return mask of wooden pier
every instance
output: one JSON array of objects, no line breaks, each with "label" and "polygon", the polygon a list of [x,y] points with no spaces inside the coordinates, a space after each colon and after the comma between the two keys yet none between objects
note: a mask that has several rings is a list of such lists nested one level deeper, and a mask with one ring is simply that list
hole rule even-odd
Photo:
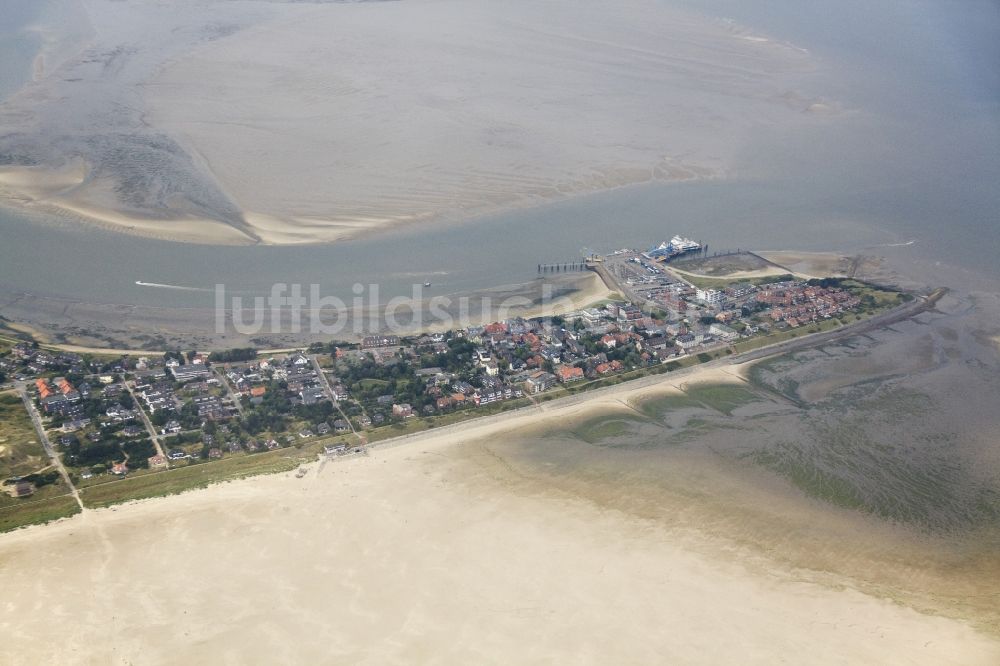
[{"label": "wooden pier", "polygon": [[587,270],[588,266],[587,261],[581,259],[576,261],[561,263],[538,264],[537,271],[540,274],[570,272],[578,272]]}]

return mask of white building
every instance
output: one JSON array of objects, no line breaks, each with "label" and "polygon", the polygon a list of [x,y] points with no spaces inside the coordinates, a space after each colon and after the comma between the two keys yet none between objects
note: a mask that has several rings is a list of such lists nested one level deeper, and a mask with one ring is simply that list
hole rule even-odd
[{"label": "white building", "polygon": [[697,346],[703,342],[703,336],[691,333],[687,333],[677,337],[675,340],[675,345],[681,349],[686,351]]},{"label": "white building", "polygon": [[733,329],[721,323],[712,323],[709,329],[709,333],[727,342],[735,340],[739,337],[739,333]]},{"label": "white building", "polygon": [[696,290],[696,299],[699,301],[712,306],[724,304],[726,297],[724,292],[716,289],[699,289]]}]

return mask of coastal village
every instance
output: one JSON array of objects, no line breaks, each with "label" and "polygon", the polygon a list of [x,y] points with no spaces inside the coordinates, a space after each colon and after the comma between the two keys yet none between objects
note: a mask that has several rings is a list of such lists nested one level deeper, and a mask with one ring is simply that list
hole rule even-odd
[{"label": "coastal village", "polygon": [[[411,336],[374,335],[357,342],[318,343],[299,351],[263,356],[251,348],[210,353],[173,351],[141,356],[101,357],[46,350],[26,340],[12,345],[0,355],[1,379],[16,386],[48,446],[76,487],[223,459],[322,442],[319,452],[328,457],[364,453],[367,443],[409,432],[412,421],[427,426],[507,410],[651,372],[666,371],[769,343],[775,335],[817,332],[824,323],[840,324],[896,302],[902,293],[884,294],[863,283],[844,279],[801,279],[785,273],[748,279],[689,280],[669,265],[675,257],[707,254],[699,244],[678,238],[648,251],[624,250],[587,261],[621,296],[560,316],[534,319],[516,318],[446,332]],[[27,498],[59,477],[43,464],[39,472],[7,476],[2,485],[10,498]]]}]

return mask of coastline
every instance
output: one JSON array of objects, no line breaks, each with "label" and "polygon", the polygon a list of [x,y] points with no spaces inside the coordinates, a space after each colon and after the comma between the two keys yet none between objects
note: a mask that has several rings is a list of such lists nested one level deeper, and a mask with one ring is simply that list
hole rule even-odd
[{"label": "coastline", "polygon": [[[35,664],[727,664],[1000,664],[1000,283],[992,219],[1000,204],[995,53],[1000,14],[980,5],[881,7],[861,2],[776,8],[758,3],[568,2],[268,2],[108,0],[11,0],[6,22],[25,35],[0,44],[0,85],[0,184],[0,464],[0,583],[7,595],[0,612],[8,658]],[[263,300],[286,284],[354,304],[339,331]],[[640,249],[672,235],[695,239],[705,252],[651,267]],[[500,320],[577,312],[603,302],[609,306],[548,327]],[[556,311],[541,309],[548,287],[567,299]],[[388,305],[413,293],[416,313]],[[517,297],[527,305],[503,314],[496,306]],[[784,273],[811,284],[774,287]],[[455,298],[444,314],[430,300]]]},{"label": "coastline", "polygon": [[[805,640],[817,663],[905,658],[912,663],[988,663],[1000,653],[1000,642],[961,621],[922,613],[861,591],[845,580],[820,577],[750,557],[715,526],[677,530],[540,485],[495,457],[489,441],[513,429],[556,425],[598,409],[627,410],[635,400],[677,391],[670,377],[653,386],[624,387],[508,419],[411,436],[404,445],[377,446],[370,455],[311,465],[304,479],[289,473],[236,481],[178,495],[88,511],[72,519],[8,534],[0,538],[1,578],[14,601],[0,613],[11,632],[11,648],[40,660],[67,663],[115,655],[157,663],[204,655],[233,659],[278,649],[284,661],[392,661],[436,654],[445,644],[457,660],[484,662],[549,659],[591,659],[613,655],[616,661],[735,659],[799,650]],[[21,610],[30,588],[45,595],[56,584],[63,593],[59,612],[76,618],[72,631]],[[681,383],[742,381],[724,369],[694,371]],[[527,643],[509,638],[550,626],[554,616],[567,633],[540,634]],[[569,639],[598,629],[617,638],[592,644]],[[88,609],[114,607],[116,619],[110,626]],[[185,640],[166,640],[161,627],[169,621]],[[57,577],[37,578],[38,568],[63,572]],[[58,630],[63,640],[42,640]],[[197,547],[199,558],[183,557]]]},{"label": "coastline", "polygon": [[[280,559],[259,563],[261,567],[275,566],[293,554],[269,547],[289,534],[305,534],[314,553],[297,559],[309,572],[325,566],[320,580],[335,579],[340,568],[330,561],[352,561],[348,543],[379,537],[362,531],[371,523],[360,524],[372,514],[350,509],[368,497],[388,512],[382,528],[412,520],[439,545],[466,533],[464,525],[482,525],[510,545],[518,544],[521,531],[536,517],[545,515],[552,525],[563,525],[581,510],[588,525],[610,517],[612,521],[604,527],[620,543],[627,543],[639,551],[655,550],[656,566],[644,566],[640,577],[632,568],[618,579],[618,586],[644,588],[647,576],[660,577],[683,566],[677,557],[695,557],[698,570],[712,572],[701,579],[692,571],[689,580],[711,599],[732,599],[725,607],[738,609],[748,586],[764,585],[767,591],[757,602],[777,612],[794,606],[782,589],[827,619],[833,614],[866,620],[838,625],[822,640],[830,640],[828,654],[842,655],[844,641],[851,642],[850,658],[878,661],[883,649],[908,656],[915,663],[939,663],[946,655],[963,663],[988,663],[1000,650],[990,618],[982,621],[960,610],[946,610],[946,599],[898,597],[892,592],[900,576],[857,575],[858,566],[825,568],[837,558],[827,549],[794,548],[785,536],[779,552],[751,548],[731,527],[742,505],[720,505],[718,500],[677,508],[691,519],[709,507],[722,512],[721,522],[658,522],[638,511],[624,511],[544,482],[550,469],[537,461],[511,458],[510,442],[519,432],[568,428],[574,421],[635,412],[644,400],[679,395],[680,390],[695,386],[743,386],[749,364],[764,357],[831,342],[837,336],[871,335],[904,317],[924,320],[919,314],[933,311],[944,292],[885,313],[883,317],[816,335],[681,370],[588,391],[505,414],[475,418],[372,444],[370,455],[340,459],[334,464],[311,462],[304,477],[287,472],[222,483],[168,497],[129,502],[104,509],[89,509],[70,519],[13,533],[11,551],[0,537],[0,551],[16,562],[32,547],[44,544],[57,567],[68,554],[71,539],[76,557],[107,557],[109,538],[115,543],[111,557],[123,559],[117,570],[132,562],[168,562],[141,550],[139,534],[152,539],[163,558],[171,557],[171,545],[159,541],[158,525],[165,525],[172,542],[193,543],[204,553],[212,529],[239,535],[248,523],[260,528],[244,537],[243,546]],[[782,509],[792,511],[815,511],[828,535],[844,527],[841,507],[816,507],[813,500],[798,496]],[[453,569],[468,577],[474,574],[462,567],[502,553],[508,558],[517,556],[492,543],[482,552],[467,545],[455,547],[468,556],[451,563]],[[799,618],[783,616],[783,631],[762,648],[769,655],[776,649],[795,649],[785,642],[789,633],[814,632],[812,625],[798,625]],[[417,566],[423,577],[432,577],[441,554],[432,549],[412,561],[412,541],[407,541],[407,552],[391,555]],[[199,576],[211,574],[217,584],[245,587],[251,582],[236,572],[229,578],[204,565],[183,573],[188,581],[200,581]],[[505,511],[512,523],[496,524],[495,512],[476,503],[488,497],[490,502],[528,501],[527,507]],[[329,596],[314,599],[294,590],[288,594],[297,606],[327,617]],[[891,551],[892,539],[911,539],[890,525],[874,530],[880,540],[874,555]],[[361,590],[375,590],[387,574],[382,568],[361,573],[355,583]],[[365,613],[382,617],[397,610],[398,595],[388,606],[375,602]],[[891,627],[893,646],[870,640],[875,627]],[[305,652],[295,654],[301,658],[313,656],[314,645],[306,635],[291,638]],[[534,541],[540,549],[579,548],[580,541],[553,543]],[[200,649],[212,650],[221,644],[211,631],[201,636]],[[100,580],[114,597],[129,594],[124,584]],[[397,502],[428,509],[435,517],[405,513]],[[733,566],[740,572],[733,580],[719,586],[719,573]],[[923,575],[932,576],[937,586],[944,575],[938,561]],[[437,618],[428,598],[420,601],[422,616]],[[768,627],[756,625],[746,630],[754,637],[768,636]],[[591,569],[577,570],[572,562],[562,563],[575,577],[586,576]],[[149,630],[142,620],[123,625],[138,633]],[[507,606],[519,604],[519,599],[503,597],[503,591],[491,590]],[[528,451],[545,446],[545,438],[528,440]],[[583,488],[599,497],[603,485],[586,483]],[[750,484],[760,481],[752,470],[739,482]],[[134,644],[148,650],[156,639],[144,638]],[[635,528],[643,535],[633,542],[625,535]],[[578,600],[585,605],[608,599],[604,596]],[[660,542],[672,543],[670,554],[657,549]],[[272,517],[264,526],[256,520],[263,512]],[[662,595],[647,602],[662,609]],[[413,498],[396,498],[395,491],[415,494]],[[157,587],[155,594],[169,598],[171,592]],[[914,638],[934,635],[931,644]],[[909,558],[907,571],[920,571]],[[748,626],[742,615],[729,618]],[[593,537],[582,533],[574,538],[586,541]],[[370,640],[383,640],[374,628]],[[357,624],[359,619],[353,615],[343,621]],[[703,472],[695,465],[690,472],[696,476]],[[965,571],[960,582],[965,585],[970,574]],[[415,477],[431,482],[426,489]],[[694,601],[684,598],[683,605],[688,609]],[[761,501],[768,499],[765,483]],[[735,593],[729,582],[744,591]],[[333,595],[347,591],[327,589]],[[597,275],[588,274],[592,286]],[[332,477],[337,480],[331,485],[324,482]],[[887,557],[877,563],[892,564]],[[34,627],[27,631],[38,632],[45,629]],[[671,588],[670,579],[660,584]],[[477,533],[476,544],[484,543]]]},{"label": "coastline", "polygon": [[0,206],[20,214],[30,213],[33,223],[46,224],[45,217],[136,237],[208,246],[286,246],[327,245],[388,234],[421,225],[443,228],[480,224],[485,218],[588,197],[658,182],[665,184],[724,180],[724,175],[697,169],[672,169],[658,176],[655,168],[650,169],[649,176],[612,183],[599,183],[590,188],[555,191],[546,197],[527,199],[511,199],[505,202],[431,215],[414,212],[406,215],[375,214],[363,217],[341,219],[321,216],[282,218],[246,210],[241,212],[246,228],[239,228],[223,221],[194,216],[161,218],[132,214],[120,209],[99,206],[74,196],[72,190],[85,183],[87,168],[79,159],[72,164],[54,168],[0,166]]},{"label": "coastline", "polygon": [[[365,446],[392,446],[410,441],[433,430],[434,436],[450,432],[468,433],[473,427],[488,427],[498,424],[509,429],[531,425],[517,420],[552,410],[565,410],[582,404],[600,408],[599,399],[609,395],[612,401],[604,407],[620,403],[627,406],[640,401],[651,392],[676,390],[684,391],[687,383],[721,382],[726,379],[747,382],[746,369],[757,361],[825,345],[841,339],[864,334],[912,319],[934,308],[948,289],[938,289],[929,295],[891,308],[865,319],[801,337],[779,338],[761,346],[751,345],[731,357],[732,348],[727,349],[725,354],[717,347],[696,356],[687,356],[679,361],[610,377],[610,382],[600,379],[578,385],[566,395],[546,394],[537,399],[529,397],[531,405],[491,414],[468,413],[456,421],[442,426],[436,421],[429,422],[414,432],[370,441],[368,437],[355,434]],[[211,473],[215,468],[203,467],[198,483],[202,485],[216,483],[229,477]],[[196,484],[165,493],[172,494],[200,486]],[[249,475],[268,473],[267,468],[248,472]],[[258,354],[274,353],[287,350],[259,350]],[[318,443],[313,443],[309,449],[318,451]],[[680,384],[673,381],[680,378],[689,380]]]},{"label": "coastline", "polygon": [[48,217],[61,221],[150,239],[209,245],[251,245],[259,242],[230,225],[214,220],[194,217],[170,219],[158,219],[128,214],[124,211],[96,207],[93,203],[73,200],[72,191],[87,181],[88,166],[81,160],[77,159],[58,169],[6,166],[0,167],[0,205],[16,213],[29,213],[32,223],[45,225]]},{"label": "coastline", "polygon": [[[214,333],[215,314],[213,308],[192,308],[92,303],[17,293],[4,303],[0,300],[0,330],[5,327],[27,333],[45,345],[69,351],[142,355],[175,347],[196,348],[209,351],[249,345],[257,338],[228,330],[221,334]],[[539,303],[541,294],[537,281],[448,294],[454,303],[448,310],[450,316],[458,317],[458,299],[469,298],[470,323],[487,323],[496,319],[497,304],[509,298],[533,304],[511,310],[507,316],[537,317],[560,314],[585,307],[613,295],[595,273],[581,272],[546,278],[556,287],[559,301],[554,309],[546,309]],[[278,350],[301,348],[312,342],[329,340],[330,335],[284,334],[262,334],[268,341],[254,346]],[[355,334],[349,325],[338,338],[358,341],[369,332]],[[429,333],[439,330],[443,324],[421,328]],[[365,307],[361,318],[371,317],[371,308]]]},{"label": "coastline", "polygon": [[[195,348],[206,352],[250,345],[261,348],[262,352],[278,353],[297,349],[330,337],[286,334],[267,336],[265,342],[246,336],[233,336],[229,330],[221,336],[208,333],[214,321],[214,311],[188,308],[148,308],[107,304],[86,304],[55,299],[51,309],[59,314],[59,324],[55,320],[43,323],[16,316],[0,321],[0,327],[27,334],[52,349],[82,353],[140,355],[163,352],[176,347]],[[540,303],[517,307],[501,313],[495,308],[478,307],[484,302],[501,302],[512,299],[538,301],[534,282],[483,289],[467,294],[443,294],[454,300],[470,297],[471,325],[482,325],[496,320],[499,316],[532,318],[554,316],[580,310],[606,299],[623,297],[615,284],[608,284],[598,271],[546,276],[557,287],[556,307],[543,307]],[[768,275],[792,273],[802,279],[809,279],[814,275],[845,275],[852,258],[838,254],[822,252],[768,251],[774,267],[762,272]],[[852,276],[878,284],[896,285],[905,280],[875,258],[869,257],[853,265]],[[159,336],[169,335],[172,344],[158,346],[122,345],[123,341],[114,328],[108,328],[113,320],[124,315],[117,330],[143,331],[152,326]],[[434,325],[402,328],[406,336],[448,331],[449,322]],[[705,276],[711,280],[761,277],[742,273]],[[356,342],[369,333],[355,334],[346,329],[338,338]],[[930,293],[929,286],[909,282],[906,291]],[[670,267],[670,271],[693,278],[702,276]],[[778,265],[776,260],[795,260],[794,268]],[[30,295],[22,295],[4,307],[9,313],[17,302]],[[40,297],[30,297],[29,301],[38,312]],[[362,318],[371,318],[371,308],[365,308]],[[828,332],[839,336],[840,328]],[[79,315],[72,314],[78,307],[82,308]],[[69,327],[64,322],[68,319],[74,323]],[[458,315],[449,310],[450,317]]]}]

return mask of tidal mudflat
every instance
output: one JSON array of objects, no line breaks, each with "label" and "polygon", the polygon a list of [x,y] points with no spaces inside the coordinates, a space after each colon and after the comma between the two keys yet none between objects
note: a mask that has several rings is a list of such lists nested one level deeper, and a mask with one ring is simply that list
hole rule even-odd
[{"label": "tidal mudflat", "polygon": [[730,171],[739,146],[762,126],[805,126],[828,121],[837,104],[806,92],[802,85],[819,67],[806,50],[727,20],[646,0],[610,5],[598,2],[472,2],[248,3],[208,2],[169,4],[83,0],[59,11],[80,15],[60,54],[27,85],[0,105],[0,189],[9,203],[67,213],[119,230],[153,237],[217,244],[290,244],[341,240],[402,223],[466,219],[473,215],[527,206],[627,184],[724,176]]},{"label": "tidal mudflat", "polygon": [[1000,597],[1000,475],[994,411],[1000,355],[989,334],[989,318],[968,308],[968,299],[949,298],[935,311],[887,329],[815,349],[776,357],[751,365],[739,383],[685,384],[677,391],[627,401],[560,426],[507,437],[487,444],[490,454],[540,486],[558,488],[610,510],[622,511],[685,533],[709,533],[730,539],[735,552],[810,580],[851,587],[929,613],[961,618],[994,635],[1000,630],[997,601]]}]

